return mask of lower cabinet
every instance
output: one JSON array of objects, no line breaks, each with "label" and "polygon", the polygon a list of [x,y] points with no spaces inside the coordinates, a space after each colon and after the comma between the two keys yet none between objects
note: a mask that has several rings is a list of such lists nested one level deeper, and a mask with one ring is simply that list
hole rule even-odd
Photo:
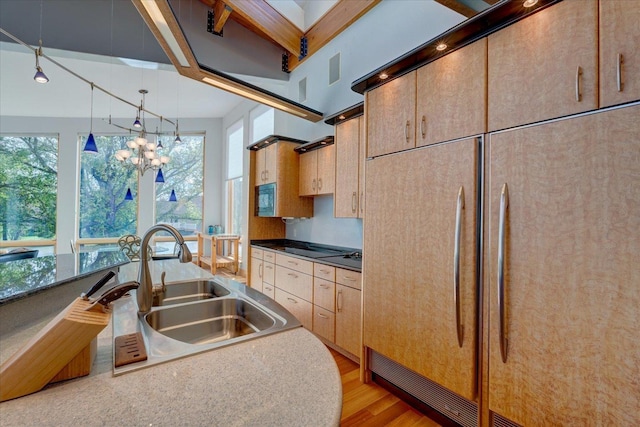
[{"label": "lower cabinet", "polygon": [[312,314],[313,308],[311,303],[303,299],[276,287],[275,292],[275,301],[284,307],[294,315],[302,324],[307,330],[312,330]]},{"label": "lower cabinet", "polygon": [[257,257],[253,256],[251,258],[252,267],[251,271],[250,284],[251,287],[261,292],[263,291],[263,272],[264,267],[263,260]]},{"label": "lower cabinet", "polygon": [[356,356],[360,358],[361,338],[361,291],[341,284],[336,284],[336,311],[335,344]]}]

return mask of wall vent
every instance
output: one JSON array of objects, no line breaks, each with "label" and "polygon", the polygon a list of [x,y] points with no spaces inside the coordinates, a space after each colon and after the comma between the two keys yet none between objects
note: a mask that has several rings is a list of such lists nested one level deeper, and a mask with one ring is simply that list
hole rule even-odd
[{"label": "wall vent", "polygon": [[298,86],[299,91],[298,102],[305,102],[307,98],[307,78],[305,77],[299,81]]},{"label": "wall vent", "polygon": [[464,427],[478,427],[478,408],[476,403],[465,399],[432,381],[420,375],[374,351],[369,348],[369,358],[371,371],[408,393],[453,421]]},{"label": "wall vent", "polygon": [[329,86],[336,82],[340,80],[340,70],[341,64],[340,53],[338,53],[329,59]]}]

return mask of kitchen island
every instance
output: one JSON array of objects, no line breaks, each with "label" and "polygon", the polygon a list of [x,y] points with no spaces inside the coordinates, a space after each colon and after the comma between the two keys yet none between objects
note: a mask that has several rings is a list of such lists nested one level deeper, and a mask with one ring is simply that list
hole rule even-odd
[{"label": "kitchen island", "polygon": [[[327,426],[339,424],[342,400],[340,376],[331,354],[313,334],[301,327],[113,377],[112,328],[108,327],[98,335],[98,351],[91,375],[86,377],[47,386],[40,392],[0,404],[0,424],[4,426],[25,425],[213,425],[236,426],[254,425]],[[161,271],[167,271],[166,281],[211,277],[208,273],[192,264],[180,264],[176,259],[149,263],[154,283],[159,281]],[[4,361],[51,319],[45,318],[38,322],[0,337],[0,360]],[[132,263],[120,267],[119,280],[123,282],[136,277],[138,264]]]}]

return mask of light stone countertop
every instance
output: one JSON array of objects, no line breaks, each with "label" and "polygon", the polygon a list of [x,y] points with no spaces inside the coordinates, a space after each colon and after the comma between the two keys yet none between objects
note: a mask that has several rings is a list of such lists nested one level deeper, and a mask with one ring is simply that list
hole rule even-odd
[{"label": "light stone countertop", "polygon": [[[302,328],[282,332],[117,376],[112,376],[112,329],[110,325],[98,335],[98,353],[90,376],[46,386],[42,391],[0,404],[0,426],[38,426],[93,425],[126,426],[201,426],[337,426],[341,415],[342,401],[341,378],[333,358],[325,346],[310,332]],[[175,260],[155,261],[149,265],[155,282],[163,269],[167,272],[166,281],[212,276],[192,264],[180,264]],[[49,321],[50,317],[0,338],[0,361],[6,360]],[[138,263],[121,266],[120,282],[136,277]]]}]

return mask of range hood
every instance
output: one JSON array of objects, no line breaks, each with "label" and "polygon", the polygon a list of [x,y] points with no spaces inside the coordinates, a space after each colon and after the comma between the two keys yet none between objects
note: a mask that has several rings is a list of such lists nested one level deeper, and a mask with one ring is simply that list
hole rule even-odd
[{"label": "range hood", "polygon": [[292,138],[278,135],[270,135],[246,147],[249,150],[256,151],[261,149],[267,146],[280,141],[291,142],[299,144],[307,144],[310,142],[306,141]]}]

